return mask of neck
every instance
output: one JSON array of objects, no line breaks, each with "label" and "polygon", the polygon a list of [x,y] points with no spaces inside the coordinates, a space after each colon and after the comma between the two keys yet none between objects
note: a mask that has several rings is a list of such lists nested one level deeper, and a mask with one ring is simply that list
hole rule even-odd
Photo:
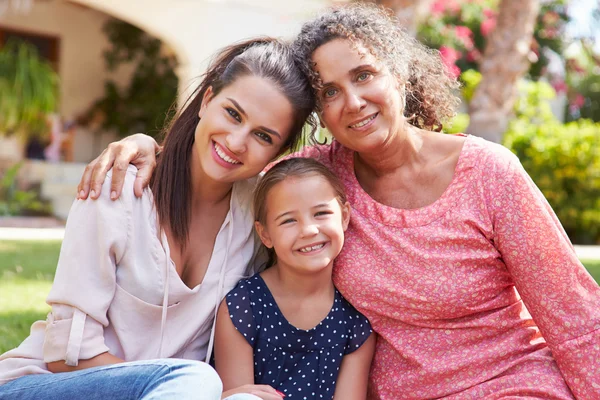
[{"label": "neck", "polygon": [[391,140],[386,143],[373,152],[356,153],[355,164],[355,168],[363,171],[371,175],[378,177],[392,173],[402,168],[415,166],[421,162],[421,150],[423,146],[423,131],[405,122],[403,126],[393,135]]},{"label": "neck", "polygon": [[296,272],[292,268],[283,267],[278,263],[272,267],[272,275],[278,286],[279,292],[299,298],[304,298],[317,295],[324,295],[326,296],[333,295],[334,288],[332,280],[332,269],[333,261],[328,267],[318,272],[301,274]]},{"label": "neck", "polygon": [[216,181],[209,177],[202,169],[197,154],[193,151],[192,159],[191,174],[192,196],[192,207],[218,205],[225,201],[229,201],[233,185],[233,183]]}]

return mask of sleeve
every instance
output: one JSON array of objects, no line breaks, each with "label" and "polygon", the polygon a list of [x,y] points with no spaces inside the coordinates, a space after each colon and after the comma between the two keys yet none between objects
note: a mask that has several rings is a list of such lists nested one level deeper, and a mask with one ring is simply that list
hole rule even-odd
[{"label": "sleeve", "polygon": [[547,342],[568,385],[578,399],[600,398],[600,321],[600,288],[578,259],[573,247],[559,221],[547,201],[523,168],[516,156],[505,149],[485,164],[491,174],[483,179],[487,195],[486,203],[491,216],[494,229],[494,242],[504,261],[526,306]]},{"label": "sleeve", "polygon": [[89,359],[109,350],[104,341],[103,330],[109,324],[107,313],[116,289],[116,267],[126,250],[131,213],[126,212],[123,198],[112,202],[109,198],[110,188],[110,177],[105,181],[101,197],[97,200],[75,200],[69,213],[53,285],[47,300],[52,309],[48,315],[43,350],[45,363],[65,360],[67,365],[76,366],[79,359]]},{"label": "sleeve", "polygon": [[373,331],[369,322],[368,319],[348,303],[347,302],[348,311],[348,323],[350,324],[349,335],[349,340],[343,355],[349,354],[359,349],[369,337]]},{"label": "sleeve", "polygon": [[249,344],[254,347],[257,337],[258,332],[253,311],[253,306],[255,305],[250,296],[249,281],[247,280],[241,280],[235,288],[228,293],[226,297],[226,302],[228,309],[229,315],[234,326],[244,337]]}]

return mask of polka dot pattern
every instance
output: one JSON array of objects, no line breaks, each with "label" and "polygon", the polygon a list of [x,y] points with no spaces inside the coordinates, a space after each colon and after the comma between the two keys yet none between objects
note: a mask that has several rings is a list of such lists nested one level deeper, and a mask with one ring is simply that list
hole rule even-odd
[{"label": "polka dot pattern", "polygon": [[342,294],[369,319],[378,339],[370,376],[369,399],[498,399],[503,398],[600,399],[600,290],[581,264],[556,217],[515,156],[503,147],[469,135],[466,140],[451,184],[439,199],[431,205],[413,210],[396,209],[376,202],[362,189],[354,174],[354,153],[337,143],[304,150],[300,155],[319,159],[337,173],[345,186],[353,212],[344,248],[334,264],[334,282]]},{"label": "polka dot pattern", "polygon": [[343,356],[351,353],[360,347],[372,332],[368,320],[358,312],[336,290],[333,305],[328,315],[314,328],[307,330],[296,328],[285,319],[263,279],[257,274],[250,278],[243,280],[227,295],[226,300],[231,320],[236,328],[254,349],[254,371],[256,384],[268,384],[286,394],[286,399],[332,399],[339,370]]}]

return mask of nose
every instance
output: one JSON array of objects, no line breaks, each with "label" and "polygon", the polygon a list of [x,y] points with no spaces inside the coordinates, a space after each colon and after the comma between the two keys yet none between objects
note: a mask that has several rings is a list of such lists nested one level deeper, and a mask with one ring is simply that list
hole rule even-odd
[{"label": "nose", "polygon": [[345,107],[347,111],[353,113],[357,113],[366,107],[366,102],[360,94],[355,90],[351,91],[346,91],[346,98]]},{"label": "nose", "polygon": [[318,225],[312,222],[307,222],[302,225],[301,232],[302,237],[310,237],[315,235],[319,233]]},{"label": "nose", "polygon": [[225,143],[228,149],[237,154],[245,153],[247,146],[247,141],[249,134],[246,130],[240,129],[236,130],[230,132],[225,138]]}]

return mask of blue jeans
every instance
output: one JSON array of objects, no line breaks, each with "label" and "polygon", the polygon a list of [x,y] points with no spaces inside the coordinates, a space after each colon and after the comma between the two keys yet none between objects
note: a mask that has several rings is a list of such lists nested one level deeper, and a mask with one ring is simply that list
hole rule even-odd
[{"label": "blue jeans", "polygon": [[217,400],[221,398],[222,384],[215,370],[207,364],[199,361],[171,359],[154,360],[130,362],[92,368],[73,372],[50,374],[27,375],[0,386],[0,400],[32,400],[36,399],[53,400],[84,399],[89,400],[171,400]]}]

